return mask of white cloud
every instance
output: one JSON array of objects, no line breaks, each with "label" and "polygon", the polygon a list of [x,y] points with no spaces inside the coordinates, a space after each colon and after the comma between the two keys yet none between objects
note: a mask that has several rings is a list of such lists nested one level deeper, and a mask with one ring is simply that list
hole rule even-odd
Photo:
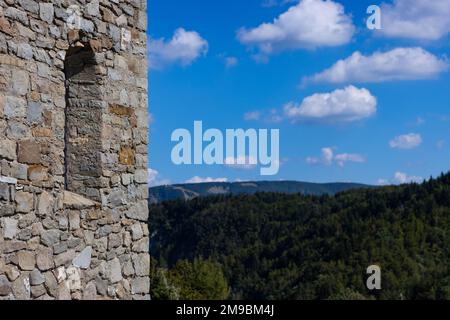
[{"label": "white cloud", "polygon": [[194,177],[186,181],[185,183],[192,184],[204,183],[221,182],[226,182],[229,180],[226,178],[212,178],[210,177],[204,178],[197,176]]},{"label": "white cloud", "polygon": [[297,49],[314,49],[320,47],[331,47],[343,45],[351,41],[355,28],[350,17],[345,14],[344,7],[340,4],[333,1],[313,0],[300,0],[298,4],[289,8],[271,23],[264,23],[255,28],[251,29],[242,28],[238,32],[237,36],[240,42],[248,46],[258,48],[260,55],[266,56],[279,51]]},{"label": "white cloud", "polygon": [[167,185],[171,184],[171,181],[167,179],[162,179],[160,173],[156,170],[149,168],[148,169],[148,183],[150,187],[154,187],[163,185]]},{"label": "white cloud", "polygon": [[251,111],[253,112],[248,112],[244,114],[244,120],[249,121],[254,121],[259,120],[261,116],[261,112],[259,111]]},{"label": "white cloud", "polygon": [[239,62],[238,58],[234,57],[230,57],[232,56],[228,57],[225,57],[225,66],[228,68],[236,67],[239,63]]},{"label": "white cloud", "polygon": [[394,178],[394,182],[399,184],[416,183],[420,183],[424,181],[425,180],[421,177],[415,176],[409,176],[408,174],[401,172],[396,172]]},{"label": "white cloud", "polygon": [[174,33],[173,38],[167,41],[164,38],[160,39],[149,39],[149,66],[153,69],[160,69],[169,65],[178,64],[184,66],[189,66],[196,60],[201,57],[206,55],[208,51],[208,42],[204,39],[196,31],[187,31],[183,28],[179,28]]},{"label": "white cloud", "polygon": [[323,165],[330,166],[336,164],[341,167],[345,167],[346,163],[365,163],[366,161],[365,157],[361,155],[357,154],[347,154],[349,153],[335,154],[334,148],[326,147],[327,148],[322,148],[321,153],[321,157],[308,157],[306,160],[307,163],[311,165],[318,165],[322,164]]},{"label": "white cloud", "polygon": [[376,114],[377,110],[377,100],[366,88],[359,89],[353,86],[349,86],[344,89],[339,89],[329,93],[325,93],[315,94],[304,99],[302,103],[299,105],[292,102],[287,104],[284,108],[285,116],[293,122],[303,121],[307,122],[335,124],[336,123],[348,123],[362,120],[370,117]]},{"label": "white cloud", "polygon": [[403,135],[395,137],[394,139],[390,141],[390,147],[394,149],[412,149],[416,148],[422,144],[423,140],[420,134],[417,134],[411,133],[409,134]]},{"label": "white cloud", "polygon": [[374,83],[390,81],[429,79],[435,77],[449,68],[448,60],[439,58],[427,51],[419,47],[414,48],[398,48],[385,52],[377,52],[369,56],[366,56],[357,51],[344,60],[340,60],[327,70],[309,77],[303,78],[303,85],[311,82],[316,83]]},{"label": "white cloud", "polygon": [[246,170],[251,170],[257,167],[258,161],[257,159],[252,157],[246,156],[240,156],[235,158],[229,157],[227,157],[224,161],[224,165],[227,167],[235,169]]},{"label": "white cloud", "polygon": [[425,40],[438,40],[446,36],[450,33],[450,0],[395,0],[392,4],[385,3],[381,6],[382,14],[382,29],[378,32],[385,37]]}]

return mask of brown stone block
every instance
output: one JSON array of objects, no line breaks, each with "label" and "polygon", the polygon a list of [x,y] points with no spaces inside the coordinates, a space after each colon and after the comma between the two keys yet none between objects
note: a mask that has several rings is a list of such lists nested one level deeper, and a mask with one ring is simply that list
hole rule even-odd
[{"label": "brown stone block", "polygon": [[21,141],[17,144],[19,145],[18,152],[18,162],[22,163],[31,164],[39,164],[41,161],[41,150],[40,146],[37,142],[29,140],[24,140],[26,141]]},{"label": "brown stone block", "polygon": [[28,176],[30,181],[44,181],[48,180],[48,169],[42,166],[30,166],[28,169]]},{"label": "brown stone block", "polygon": [[110,104],[109,109],[110,112],[116,115],[121,116],[132,116],[134,113],[132,108],[117,104]]},{"label": "brown stone block", "polygon": [[13,29],[12,29],[10,24],[6,18],[2,17],[0,17],[0,31],[1,31],[9,35],[13,35]]},{"label": "brown stone block", "polygon": [[74,42],[79,40],[80,39],[79,30],[69,30],[68,35],[68,39],[70,43],[74,43]]},{"label": "brown stone block", "polygon": [[120,164],[127,165],[133,165],[135,162],[135,154],[133,149],[128,147],[122,147],[119,153],[119,160]]},{"label": "brown stone block", "polygon": [[102,50],[102,42],[100,40],[94,39],[92,40],[90,40],[89,43],[90,46],[94,52],[101,52]]},{"label": "brown stone block", "polygon": [[47,128],[38,127],[32,129],[32,133],[34,137],[38,137],[42,138],[47,137],[45,138],[51,137],[53,136],[53,132],[51,129]]}]

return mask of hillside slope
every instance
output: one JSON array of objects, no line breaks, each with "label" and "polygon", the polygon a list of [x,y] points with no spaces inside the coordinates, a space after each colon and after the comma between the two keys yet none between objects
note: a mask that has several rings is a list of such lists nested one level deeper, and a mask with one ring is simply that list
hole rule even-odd
[{"label": "hillside slope", "polygon": [[[171,268],[180,259],[192,260],[197,257],[209,258],[220,263],[232,290],[231,298],[262,299],[346,299],[367,298],[390,299],[450,299],[450,174],[421,184],[348,191],[334,196],[311,196],[264,193],[252,195],[220,196],[195,199],[191,201],[173,201],[151,206],[150,228],[154,231],[151,241],[151,252],[161,265]],[[365,288],[367,266],[378,264],[382,270],[382,291],[374,296]]]},{"label": "hillside slope", "polygon": [[300,193],[306,195],[312,195],[335,194],[346,190],[370,187],[366,185],[351,183],[330,183],[324,184],[290,181],[263,181],[259,182],[247,182],[225,183],[210,183],[186,184],[162,186],[150,188],[150,203],[159,203],[159,202],[179,199],[190,200],[197,197],[201,197],[224,194],[254,194],[260,192],[289,193],[291,194]]}]

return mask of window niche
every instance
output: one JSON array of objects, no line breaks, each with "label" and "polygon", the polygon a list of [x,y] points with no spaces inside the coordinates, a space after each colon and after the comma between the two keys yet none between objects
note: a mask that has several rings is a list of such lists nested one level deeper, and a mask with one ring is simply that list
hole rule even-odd
[{"label": "window niche", "polygon": [[84,196],[92,200],[100,201],[100,194],[102,171],[101,159],[102,143],[101,139],[103,104],[103,77],[97,73],[98,65],[95,53],[89,44],[83,45],[78,42],[78,46],[70,48],[66,54],[65,65],[66,86],[65,135],[65,164],[66,168],[65,183],[67,190]]}]

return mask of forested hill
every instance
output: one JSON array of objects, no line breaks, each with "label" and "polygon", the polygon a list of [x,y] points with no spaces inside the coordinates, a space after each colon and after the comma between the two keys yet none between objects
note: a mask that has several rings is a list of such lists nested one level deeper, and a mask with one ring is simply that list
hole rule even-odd
[{"label": "forested hill", "polygon": [[[230,298],[267,299],[357,299],[362,298],[397,299],[450,299],[450,173],[419,185],[415,184],[392,187],[348,191],[332,196],[312,196],[265,193],[251,195],[223,196],[195,199],[191,201],[173,201],[151,206],[151,228],[154,232],[151,241],[152,256],[159,260],[160,265],[172,268],[179,259],[193,260],[199,256],[219,263],[231,288]],[[382,292],[372,297],[365,287],[367,266],[378,264],[382,270]]]},{"label": "forested hill", "polygon": [[299,193],[307,195],[314,195],[333,194],[352,189],[370,187],[366,185],[353,183],[327,183],[323,184],[292,181],[261,181],[257,182],[237,182],[233,183],[221,182],[204,183],[161,186],[150,188],[150,203],[154,204],[159,202],[178,199],[189,200],[198,197],[226,194],[253,194],[261,192],[292,193]]}]

